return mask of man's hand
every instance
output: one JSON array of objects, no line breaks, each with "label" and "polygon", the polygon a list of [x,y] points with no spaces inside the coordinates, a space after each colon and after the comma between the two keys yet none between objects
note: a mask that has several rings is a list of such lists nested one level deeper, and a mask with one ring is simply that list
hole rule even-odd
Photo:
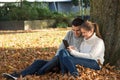
[{"label": "man's hand", "polygon": [[75,50],[75,47],[73,46],[69,46],[68,49],[69,51],[74,50]]}]

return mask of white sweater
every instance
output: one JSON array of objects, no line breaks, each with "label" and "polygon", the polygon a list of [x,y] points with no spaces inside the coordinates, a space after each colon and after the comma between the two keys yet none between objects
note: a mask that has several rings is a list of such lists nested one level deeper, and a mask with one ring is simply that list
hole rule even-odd
[{"label": "white sweater", "polygon": [[72,55],[76,57],[80,57],[85,58],[92,59],[97,61],[99,59],[102,65],[104,61],[104,54],[105,48],[103,40],[97,37],[95,33],[94,33],[92,37],[86,40],[87,39],[84,39],[80,46],[79,52],[78,50],[71,50],[70,54],[71,52],[71,56]]}]

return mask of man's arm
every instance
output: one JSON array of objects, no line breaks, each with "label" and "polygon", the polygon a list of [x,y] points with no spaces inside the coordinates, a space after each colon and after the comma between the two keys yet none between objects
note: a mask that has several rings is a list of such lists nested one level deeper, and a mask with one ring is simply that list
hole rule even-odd
[{"label": "man's arm", "polygon": [[[61,43],[57,51],[55,56],[58,55],[59,50],[60,51],[61,49],[65,49],[65,46],[64,46],[63,42],[61,42]],[[70,31],[67,32],[66,36],[63,38],[68,41],[70,35]],[[61,41],[63,41],[61,40]]]}]

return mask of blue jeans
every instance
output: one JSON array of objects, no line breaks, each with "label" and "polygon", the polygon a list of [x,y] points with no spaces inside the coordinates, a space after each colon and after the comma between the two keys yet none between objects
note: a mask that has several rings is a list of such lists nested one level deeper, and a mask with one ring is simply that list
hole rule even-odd
[{"label": "blue jeans", "polygon": [[34,75],[32,74],[41,75],[46,73],[44,72],[46,72],[54,68],[54,67],[59,65],[58,56],[55,56],[52,60],[48,61],[42,60],[36,60],[28,67],[24,70],[20,72],[20,75],[24,76],[23,77],[27,75]]},{"label": "blue jeans", "polygon": [[99,70],[100,69],[99,65],[95,60],[83,58],[75,57],[71,55],[70,54],[66,49],[63,49],[59,51],[59,57],[62,74],[63,73],[66,71],[70,71],[71,74],[75,72],[78,72],[75,65],[78,64],[87,68],[96,69],[94,70]]}]

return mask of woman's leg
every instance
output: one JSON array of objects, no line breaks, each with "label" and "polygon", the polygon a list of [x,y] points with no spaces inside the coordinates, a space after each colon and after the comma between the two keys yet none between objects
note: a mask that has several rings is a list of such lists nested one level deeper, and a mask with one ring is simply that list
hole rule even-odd
[{"label": "woman's leg", "polygon": [[39,69],[45,65],[48,61],[42,60],[35,60],[31,65],[24,70],[20,72],[20,75],[24,76],[23,77],[27,75],[31,75],[36,73]]},{"label": "woman's leg", "polygon": [[78,64],[87,68],[90,68],[95,70],[99,70],[100,69],[99,65],[95,60],[83,58],[73,57],[71,59],[75,65]]},{"label": "woman's leg", "polygon": [[66,67],[69,72],[70,70],[70,73],[74,75],[73,73],[78,73],[77,69],[76,68],[76,64],[82,65],[82,66],[93,69],[97,70],[101,69],[100,68],[98,64],[95,60],[82,58],[74,57],[68,54],[70,53],[66,50],[61,50],[59,54],[60,63],[61,67],[62,70],[63,68],[63,72]]},{"label": "woman's leg", "polygon": [[54,56],[56,57],[52,57],[54,58],[51,60],[43,66],[38,70],[37,75],[42,75],[49,71],[53,69],[54,67],[59,65],[59,61],[58,56]]}]

